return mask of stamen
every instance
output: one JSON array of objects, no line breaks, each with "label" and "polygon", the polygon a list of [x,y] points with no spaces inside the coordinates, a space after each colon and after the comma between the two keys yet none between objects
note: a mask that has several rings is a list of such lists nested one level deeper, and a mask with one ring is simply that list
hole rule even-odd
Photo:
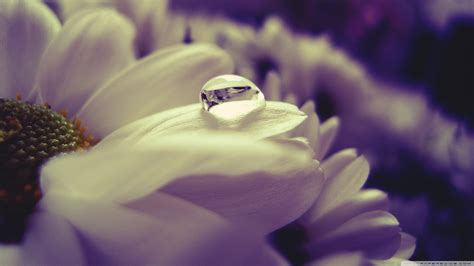
[{"label": "stamen", "polygon": [[68,116],[68,112],[65,110],[60,110],[62,111],[57,112],[65,118],[69,117]]},{"label": "stamen", "polygon": [[0,242],[17,242],[21,240],[25,220],[34,209],[37,202],[41,199],[42,195],[38,180],[40,167],[47,159],[59,154],[88,149],[96,141],[91,134],[86,135],[87,130],[76,116],[71,120],[67,120],[67,111],[54,112],[49,104],[35,104],[20,101],[22,96],[18,94],[15,99],[0,99]]}]

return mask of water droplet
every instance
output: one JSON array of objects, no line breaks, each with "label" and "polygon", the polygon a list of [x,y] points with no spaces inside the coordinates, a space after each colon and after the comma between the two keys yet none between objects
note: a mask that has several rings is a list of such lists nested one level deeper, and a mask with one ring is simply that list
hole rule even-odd
[{"label": "water droplet", "polygon": [[211,79],[205,84],[201,90],[200,97],[203,109],[217,116],[224,118],[232,118],[242,116],[265,107],[265,99],[263,94],[259,88],[251,81],[243,77],[236,75],[221,75]]}]

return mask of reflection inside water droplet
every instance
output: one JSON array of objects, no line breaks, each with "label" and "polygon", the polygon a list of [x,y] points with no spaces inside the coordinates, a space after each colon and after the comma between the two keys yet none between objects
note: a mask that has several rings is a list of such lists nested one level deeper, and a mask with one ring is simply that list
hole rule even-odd
[{"label": "reflection inside water droplet", "polygon": [[265,99],[263,94],[259,88],[251,81],[243,77],[236,75],[222,75],[211,79],[201,88],[200,99],[204,110],[208,111],[213,114],[220,117],[227,118],[239,117],[259,109],[263,109],[265,106]]}]

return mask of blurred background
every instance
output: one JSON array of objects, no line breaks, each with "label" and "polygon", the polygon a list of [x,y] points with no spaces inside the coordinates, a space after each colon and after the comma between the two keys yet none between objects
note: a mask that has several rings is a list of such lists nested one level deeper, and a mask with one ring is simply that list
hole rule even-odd
[{"label": "blurred background", "polygon": [[[285,23],[292,36],[309,36],[316,40],[329,39],[331,48],[327,63],[317,63],[326,71],[325,65],[337,60],[339,50],[348,58],[336,67],[343,68],[346,63],[351,65],[355,72],[349,68],[349,75],[360,72],[375,84],[373,88],[381,87],[381,92],[373,92],[374,110],[371,102],[353,103],[349,100],[336,99],[338,92],[331,94],[331,84],[338,88],[339,71],[333,69],[327,73],[335,75],[326,79],[329,90],[312,89],[300,92],[300,104],[306,100],[313,100],[322,121],[334,115],[341,116],[342,127],[333,151],[348,147],[355,147],[370,159],[372,168],[367,187],[379,188],[389,193],[392,213],[396,215],[403,229],[417,238],[417,248],[412,260],[474,260],[474,0],[222,0],[218,1],[198,0],[171,0],[169,6],[171,13],[193,17],[212,18],[217,16],[259,31],[270,17],[278,17]],[[296,71],[309,72],[304,67],[283,61],[274,62],[271,57],[254,65],[262,80],[254,80],[259,86],[269,71],[281,72],[286,63]],[[200,29],[184,18],[187,29],[178,36],[180,42],[194,42],[208,28]],[[46,1],[55,12],[64,18],[66,12],[53,0]],[[138,39],[138,54],[145,55],[151,51],[149,43],[142,45]],[[298,79],[289,84],[307,83],[304,74],[293,73]],[[172,36],[177,29],[171,26],[166,32]],[[273,32],[273,40],[278,40],[280,32]],[[219,44],[222,36],[217,34],[214,41]],[[64,4],[74,0],[55,0]],[[89,2],[108,2],[108,0],[93,0]],[[281,40],[288,37],[281,31]],[[357,108],[364,108],[368,109],[357,113]],[[147,32],[143,32],[141,37],[149,37]],[[314,75],[326,75],[314,70]],[[215,23],[210,18],[209,25]],[[346,82],[342,86],[352,86]],[[360,66],[364,71],[356,70]]]}]

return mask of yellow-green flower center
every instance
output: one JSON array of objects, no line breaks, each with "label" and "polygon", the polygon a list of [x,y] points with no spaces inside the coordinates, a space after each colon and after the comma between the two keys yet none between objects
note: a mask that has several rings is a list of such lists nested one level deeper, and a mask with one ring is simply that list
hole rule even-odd
[{"label": "yellow-green flower center", "polygon": [[0,99],[0,228],[0,240],[6,241],[13,236],[8,236],[11,232],[3,232],[8,230],[8,224],[28,215],[33,210],[35,205],[41,197],[41,192],[39,184],[39,173],[41,165],[49,158],[59,154],[73,151],[89,145],[89,138],[85,138],[79,123],[75,121],[71,122],[63,115],[52,110],[49,106],[29,103],[11,99]]}]

